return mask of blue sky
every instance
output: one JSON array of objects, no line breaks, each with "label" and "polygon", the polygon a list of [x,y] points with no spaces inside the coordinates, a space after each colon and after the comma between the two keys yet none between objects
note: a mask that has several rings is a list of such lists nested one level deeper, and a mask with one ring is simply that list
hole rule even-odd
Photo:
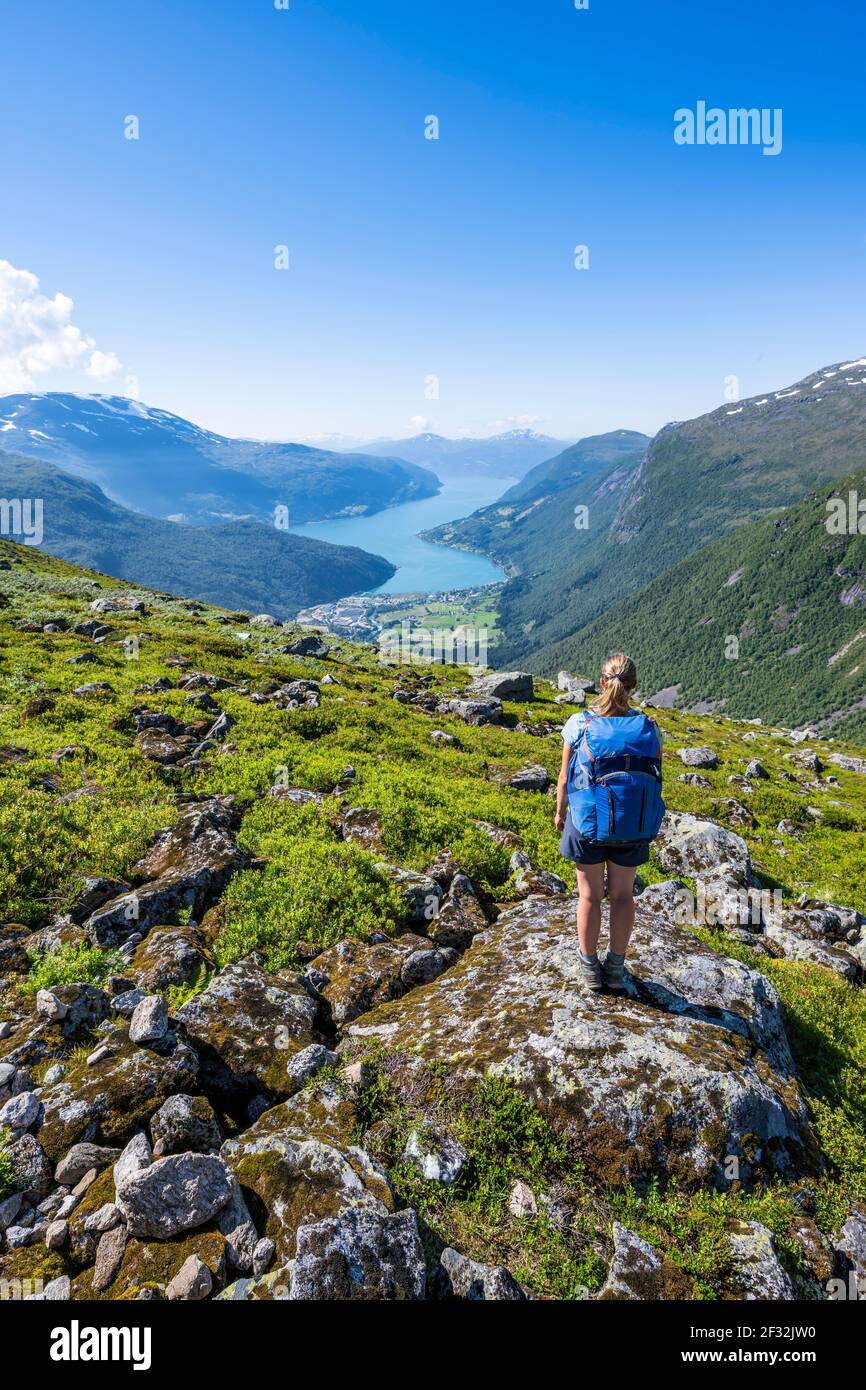
[{"label": "blue sky", "polygon": [[[426,422],[441,433],[488,433],[522,423],[565,437],[625,426],[648,431],[719,405],[731,375],[745,395],[781,386],[828,362],[865,354],[866,118],[861,99],[866,27],[861,5],[742,0],[705,8],[689,0],[595,0],[582,12],[569,0],[291,0],[288,12],[268,0],[89,0],[84,4],[6,0],[0,61],[0,258],[39,277],[41,294],[74,300],[68,318],[88,344],[124,364],[115,377],[86,375],[84,349],[62,368],[50,352],[27,373],[38,389],[119,390],[134,376],[142,399],[228,433],[275,437],[405,435]],[[783,150],[776,158],[755,147],[680,147],[673,142],[674,111],[697,103],[783,109]],[[140,118],[140,140],[125,140],[123,122],[130,113]],[[590,270],[572,266],[576,244],[590,246]],[[290,249],[290,270],[274,270],[274,246]],[[427,115],[440,118],[439,141],[423,138]],[[424,396],[429,376],[439,377],[439,399]]]}]

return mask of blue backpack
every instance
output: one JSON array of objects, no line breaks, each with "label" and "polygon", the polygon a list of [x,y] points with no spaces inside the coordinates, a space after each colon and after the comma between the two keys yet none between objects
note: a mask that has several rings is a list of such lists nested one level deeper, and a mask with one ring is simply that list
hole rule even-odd
[{"label": "blue backpack", "polygon": [[568,771],[567,790],[570,815],[579,837],[592,842],[615,843],[652,840],[658,833],[665,813],[661,792],[662,782],[661,736],[654,722],[641,712],[612,718],[588,713],[583,734],[570,759]]}]

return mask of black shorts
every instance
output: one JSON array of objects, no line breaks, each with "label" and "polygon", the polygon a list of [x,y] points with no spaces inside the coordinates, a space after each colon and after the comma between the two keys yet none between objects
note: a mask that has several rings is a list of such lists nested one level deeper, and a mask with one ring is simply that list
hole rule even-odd
[{"label": "black shorts", "polygon": [[575,826],[569,817],[562,835],[560,849],[562,856],[578,865],[588,866],[611,862],[622,867],[636,868],[649,861],[649,843],[642,841],[613,844],[585,840],[578,837]]}]

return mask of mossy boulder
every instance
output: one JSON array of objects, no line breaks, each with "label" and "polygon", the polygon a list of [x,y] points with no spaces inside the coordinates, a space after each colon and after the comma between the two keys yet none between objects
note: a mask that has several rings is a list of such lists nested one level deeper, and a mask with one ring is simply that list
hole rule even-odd
[{"label": "mossy boulder", "polygon": [[445,969],[448,961],[429,939],[412,933],[407,933],[390,942],[370,943],[348,938],[316,956],[313,979],[325,976],[327,981],[319,991],[335,1024],[342,1025],[373,1009],[379,1003],[400,997],[410,988],[418,965],[429,964],[429,978]]},{"label": "mossy boulder", "polygon": [[109,1054],[91,1067],[83,1056],[67,1064],[63,1081],[47,1090],[43,1098],[44,1114],[38,1133],[39,1143],[54,1164],[76,1143],[84,1140],[114,1144],[124,1143],[174,1093],[191,1091],[196,1085],[198,1059],[194,1050],[171,1034],[161,1049],[138,1047],[130,1041],[125,1029],[117,1028],[108,1041]]},{"label": "mossy boulder", "polygon": [[264,1113],[241,1137],[225,1142],[220,1153],[238,1181],[258,1229],[276,1242],[278,1263],[295,1258],[298,1229],[335,1216],[351,1206],[380,1213],[393,1210],[394,1200],[387,1178],[364,1150],[351,1145],[343,1147],[315,1138],[301,1136],[297,1127],[299,1114],[292,1101]]},{"label": "mossy boulder", "polygon": [[226,1240],[217,1230],[204,1228],[170,1241],[145,1241],[134,1239],[128,1241],[119,1270],[111,1284],[103,1291],[94,1290],[92,1282],[93,1269],[84,1270],[72,1283],[72,1298],[78,1300],[100,1299],[109,1300],[135,1300],[143,1290],[151,1296],[163,1297],[167,1286],[190,1256],[197,1255],[212,1273],[215,1293],[224,1286],[226,1274]]},{"label": "mossy boulder", "polygon": [[265,1096],[271,1101],[288,1096],[295,1088],[287,1073],[287,1063],[298,1052],[320,1038],[316,1028],[318,1005],[290,972],[267,972],[249,957],[223,969],[201,993],[191,998],[177,1011],[176,1019],[201,1056],[201,1086],[220,1109],[238,1112],[255,1096]]},{"label": "mossy boulder", "polygon": [[626,997],[593,995],[581,989],[574,900],[538,899],[504,912],[452,969],[431,984],[384,1005],[349,1026],[343,1053],[360,1056],[373,1041],[395,1055],[407,1089],[422,1068],[434,1062],[445,1068],[453,1081],[471,1083],[490,1074],[508,1078],[571,1133],[590,1169],[605,1181],[656,1173],[690,1184],[726,1187],[734,1180],[813,1171],[819,1161],[793,1068],[774,987],[762,975],[737,961],[715,954],[684,930],[637,902],[637,926],[629,956]]},{"label": "mossy boulder", "polygon": [[111,900],[108,904],[91,914],[83,925],[94,944],[104,947],[114,947],[135,933],[171,921],[180,909],[188,910],[198,917],[208,908],[234,872],[246,865],[246,856],[237,848],[233,833],[234,818],[231,797],[215,797],[185,805],[174,823],[161,832],[148,852],[133,868],[132,877],[140,886]]},{"label": "mossy boulder", "polygon": [[187,984],[206,971],[212,971],[215,967],[214,958],[208,950],[205,934],[196,927],[157,926],[152,929],[138,947],[125,974],[133,978],[138,987],[147,991],[163,991],[172,986]]}]

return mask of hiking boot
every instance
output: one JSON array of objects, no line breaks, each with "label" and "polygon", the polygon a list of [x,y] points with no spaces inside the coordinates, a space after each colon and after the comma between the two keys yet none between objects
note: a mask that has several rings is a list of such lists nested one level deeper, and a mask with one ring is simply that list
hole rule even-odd
[{"label": "hiking boot", "polygon": [[602,971],[596,954],[590,958],[585,957],[581,951],[579,957],[580,973],[582,982],[586,988],[593,992],[601,992],[603,985]]},{"label": "hiking boot", "polygon": [[624,974],[624,957],[616,956],[611,960],[612,953],[608,952],[600,967],[600,973],[605,987],[615,993],[625,993]]}]

